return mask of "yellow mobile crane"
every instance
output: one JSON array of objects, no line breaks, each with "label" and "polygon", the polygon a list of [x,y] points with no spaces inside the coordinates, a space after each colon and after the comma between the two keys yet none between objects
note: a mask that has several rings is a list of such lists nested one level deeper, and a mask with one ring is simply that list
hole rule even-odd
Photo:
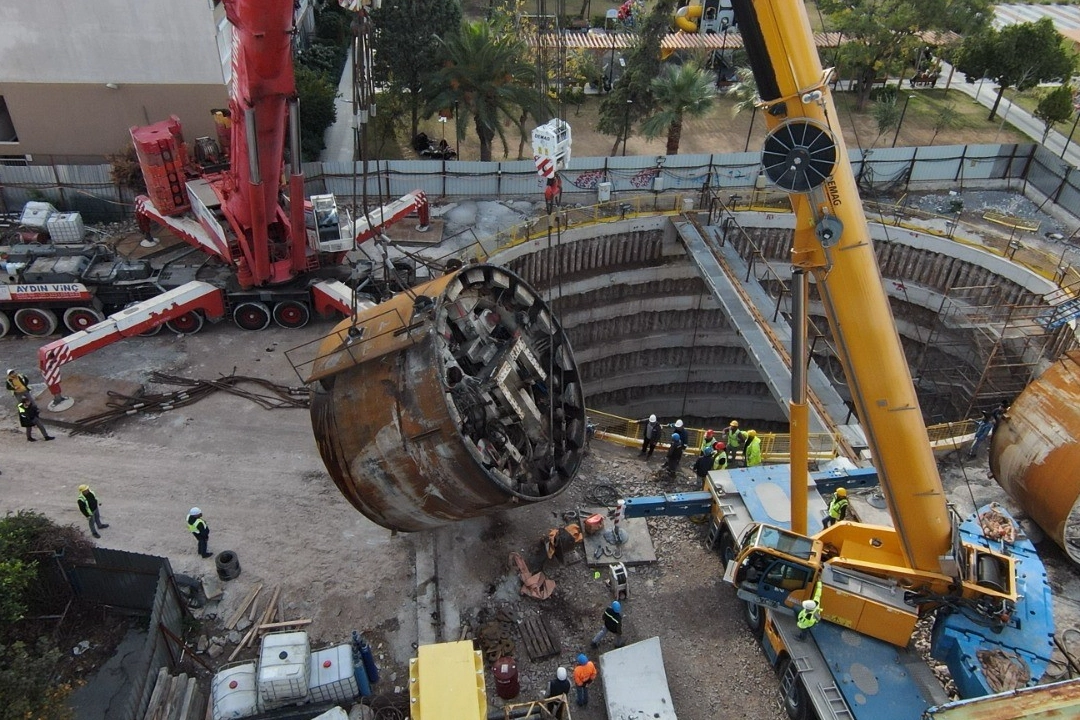
[{"label": "yellow mobile crane", "polygon": [[[948,664],[962,696],[971,697],[995,692],[982,666],[991,657],[1003,657],[1021,667],[1034,684],[1043,672],[1052,646],[1051,608],[1042,567],[1030,543],[988,538],[975,518],[962,523],[949,509],[900,340],[891,313],[829,88],[832,71],[822,69],[803,3],[796,0],[735,0],[733,4],[769,130],[763,152],[763,168],[768,180],[789,193],[796,218],[793,246],[793,391],[790,416],[793,437],[790,528],[751,521],[739,535],[725,575],[747,604],[748,621],[759,623],[769,655],[789,659],[782,681],[791,717],[805,717],[811,704],[822,717],[861,717],[859,679],[842,704],[818,683],[817,693],[804,676],[814,662],[837,665],[834,655],[852,638],[907,647],[918,619],[936,612],[931,651]],[[807,484],[806,444],[793,438],[806,435],[808,417],[803,378],[808,275],[821,299],[894,527],[843,522],[808,535]],[[815,654],[805,652],[791,632],[799,605],[819,592],[823,623],[813,630]],[[893,700],[880,718],[919,717],[900,700]]]}]

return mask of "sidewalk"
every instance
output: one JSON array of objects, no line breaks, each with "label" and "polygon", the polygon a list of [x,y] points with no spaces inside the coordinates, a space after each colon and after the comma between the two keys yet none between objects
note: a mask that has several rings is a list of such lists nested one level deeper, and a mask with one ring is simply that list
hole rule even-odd
[{"label": "sidewalk", "polygon": [[326,146],[319,156],[319,161],[330,162],[351,162],[354,158],[354,146],[353,111],[352,102],[353,92],[352,88],[353,68],[351,52],[344,67],[338,89],[338,96],[335,102],[337,113],[335,123],[326,130],[324,136]]}]

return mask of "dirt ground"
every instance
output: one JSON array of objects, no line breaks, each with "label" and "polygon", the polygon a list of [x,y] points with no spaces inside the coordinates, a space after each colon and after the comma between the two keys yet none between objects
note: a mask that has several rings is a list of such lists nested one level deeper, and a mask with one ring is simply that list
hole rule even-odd
[{"label": "dirt ground", "polygon": [[[56,442],[27,444],[18,426],[12,403],[0,404],[1,513],[30,508],[86,530],[75,504],[76,486],[88,481],[102,499],[103,546],[169,557],[175,571],[215,579],[213,560],[201,560],[184,521],[190,506],[201,506],[211,529],[210,550],[234,550],[243,568],[240,577],[224,585],[224,596],[200,615],[204,625],[189,638],[223,636],[220,626],[256,583],[281,588],[287,618],[311,618],[309,629],[315,647],[346,642],[355,628],[371,639],[383,674],[377,692],[389,695],[407,689],[407,666],[424,628],[434,626],[440,640],[454,640],[506,609],[520,617],[543,614],[560,646],[557,656],[533,664],[518,646],[522,701],[539,697],[558,665],[568,665],[587,645],[612,594],[584,563],[567,565],[545,560],[540,544],[548,529],[564,524],[565,513],[581,508],[598,484],[611,485],[624,497],[694,489],[689,471],[674,485],[659,485],[652,471],[632,450],[595,443],[572,489],[547,503],[453,525],[426,535],[393,535],[368,521],[345,502],[322,467],[305,410],[265,410],[242,398],[220,394],[168,413],[126,418],[101,435],[74,435],[55,427]],[[722,584],[719,557],[704,548],[705,527],[677,517],[648,521],[659,562],[629,570],[630,596],[625,606],[628,641],[660,636],[674,708],[686,720],[715,717],[778,720],[783,717],[774,674],[744,625],[732,590]],[[288,385],[301,385],[284,352],[323,335],[332,327],[324,321],[295,332],[275,328],[247,334],[228,324],[209,326],[194,337],[167,333],[124,341],[66,366],[67,374],[147,383],[152,370],[205,380],[234,373]],[[946,486],[961,512],[1005,496],[986,473],[985,455],[972,463],[949,457],[942,466]],[[1066,627],[1078,627],[1080,586],[1075,569],[1054,545],[1041,544],[1059,599],[1059,636]],[[544,601],[523,598],[506,558],[514,550],[558,584],[554,596]],[[438,574],[438,604],[432,616],[418,617],[417,556],[434,558]],[[37,340],[9,336],[0,341],[5,363],[35,377]],[[573,711],[574,718],[604,718],[602,682],[587,709]],[[490,704],[500,706],[490,668],[487,677]]]}]

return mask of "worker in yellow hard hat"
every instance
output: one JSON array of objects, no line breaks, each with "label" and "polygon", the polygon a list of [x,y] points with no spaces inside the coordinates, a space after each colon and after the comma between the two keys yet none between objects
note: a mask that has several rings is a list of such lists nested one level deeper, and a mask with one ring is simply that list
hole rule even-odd
[{"label": "worker in yellow hard hat", "polygon": [[732,468],[738,467],[737,461],[737,456],[743,448],[746,440],[746,433],[739,430],[739,424],[737,420],[731,420],[726,432],[725,442],[727,454],[728,466]]},{"label": "worker in yellow hard hat", "polygon": [[87,484],[81,484],[78,488],[77,504],[81,513],[87,518],[93,538],[99,538],[98,529],[108,528],[110,525],[102,523],[100,515],[100,504],[95,494]]},{"label": "worker in yellow hard hat", "polygon": [[828,516],[823,520],[823,527],[828,528],[837,522],[845,520],[848,511],[849,503],[847,496],[847,490],[843,487],[839,487],[834,493],[831,499],[828,512]]},{"label": "worker in yellow hard hat", "polygon": [[746,434],[746,441],[744,449],[745,464],[747,468],[758,466],[762,464],[762,453],[761,440],[758,436],[756,430],[750,429]]}]

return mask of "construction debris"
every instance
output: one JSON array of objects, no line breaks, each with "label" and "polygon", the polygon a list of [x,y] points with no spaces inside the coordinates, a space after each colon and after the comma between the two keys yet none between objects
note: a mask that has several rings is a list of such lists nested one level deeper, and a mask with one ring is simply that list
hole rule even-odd
[{"label": "construction debris", "polygon": [[169,676],[167,667],[162,667],[159,671],[148,707],[142,716],[142,720],[199,720],[203,717],[207,703],[206,699],[198,689],[196,678],[182,674],[178,676]]}]

